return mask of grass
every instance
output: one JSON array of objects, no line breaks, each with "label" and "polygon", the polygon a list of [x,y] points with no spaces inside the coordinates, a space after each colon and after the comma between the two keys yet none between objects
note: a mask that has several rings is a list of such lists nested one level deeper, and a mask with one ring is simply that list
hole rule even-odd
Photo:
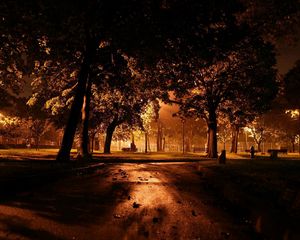
[{"label": "grass", "polygon": [[[182,159],[189,160],[194,160],[200,157],[202,158],[205,157],[205,153],[186,153],[184,154],[175,152],[171,153],[170,152],[164,153],[158,153],[154,152],[148,153],[143,153],[139,152],[135,153],[116,151],[111,154],[104,154],[99,151],[94,151],[93,156],[97,159],[120,159],[143,160],[173,160],[171,159],[178,160]],[[33,149],[0,149],[0,159],[5,160],[55,160],[56,155],[59,149],[41,149],[37,150]],[[76,148],[71,150],[71,156],[75,157],[77,152]]]},{"label": "grass", "polygon": [[[285,154],[279,153],[278,155],[278,159],[298,160],[300,160],[300,156],[299,153],[291,153]],[[240,153],[231,155],[230,153],[228,154],[227,155],[228,158],[231,158],[232,155],[232,159],[237,159],[250,158],[250,154],[246,152],[238,152]],[[270,154],[268,153],[256,153],[255,156],[255,158],[259,160],[260,159],[270,159]]]},{"label": "grass", "polygon": [[[299,154],[295,154],[279,155],[278,160],[270,160],[269,155],[267,154],[257,154],[255,160],[249,160],[249,153],[241,153],[237,154],[227,153],[227,163],[224,169],[235,174],[238,173],[243,175],[243,176],[257,179],[263,183],[270,181],[267,179],[272,179],[272,183],[280,185],[282,181],[290,182],[298,180],[298,174],[300,171],[300,161],[294,161],[296,160],[300,160]],[[58,165],[55,159],[58,149],[42,149],[38,150],[32,149],[0,149],[0,178],[4,176],[21,174],[23,171],[30,173],[46,169]],[[206,160],[205,153],[160,153],[152,152],[147,154],[143,153],[114,152],[111,154],[104,154],[97,151],[94,154],[95,160],[100,160],[105,162],[107,160],[129,160],[137,161],[141,160],[145,161],[158,160],[173,160],[181,161]],[[212,164],[217,168],[223,169],[224,166]],[[72,150],[72,155],[75,156],[76,152],[76,148]],[[72,164],[81,163],[72,161]]]},{"label": "grass", "polygon": [[[0,149],[0,159],[5,160],[3,159],[14,160],[54,160],[58,151],[58,149],[38,149],[40,150],[32,149],[25,148],[23,149]],[[76,153],[76,149],[72,149],[71,153],[74,154]]]},{"label": "grass", "polygon": [[[0,183],[4,181],[8,181],[9,179],[14,180],[13,178],[21,178],[25,176],[40,174],[46,172],[64,169],[69,168],[76,166],[81,166],[87,163],[77,162],[73,162],[70,164],[56,162],[55,159],[58,149],[42,149],[38,150],[32,149],[0,149]],[[74,148],[72,151],[73,156],[77,152]]]},{"label": "grass", "polygon": [[[150,159],[148,160],[169,159],[167,160],[174,159],[187,159],[185,160],[191,159],[204,158],[206,155],[206,153],[187,153],[183,154],[180,152],[165,152],[156,153],[158,152],[143,153],[139,152],[135,153],[116,151],[111,154],[104,154],[99,151],[94,151],[94,156],[98,158],[109,158],[141,160]],[[0,149],[0,159],[23,160],[54,160],[57,153],[59,149],[41,149],[37,150],[33,149]],[[241,152],[237,154],[227,152],[226,155],[228,159],[235,160],[250,159],[250,154],[245,152]],[[297,153],[290,153],[286,154],[278,154],[279,159],[300,160],[300,155]],[[257,160],[269,159],[269,153],[258,153],[255,155]],[[76,155],[77,151],[76,149],[72,149],[71,153],[73,156]]]},{"label": "grass", "polygon": [[176,152],[158,152],[144,153],[136,152],[138,153],[118,152],[112,152],[112,154],[107,154],[97,153],[97,151],[94,155],[96,156],[94,157],[113,159],[113,158],[122,159],[143,160],[164,160],[162,159],[169,160],[173,159],[175,160],[184,159],[189,160],[187,159],[191,159],[191,160],[205,157],[205,154],[201,154],[187,153],[184,154]]}]

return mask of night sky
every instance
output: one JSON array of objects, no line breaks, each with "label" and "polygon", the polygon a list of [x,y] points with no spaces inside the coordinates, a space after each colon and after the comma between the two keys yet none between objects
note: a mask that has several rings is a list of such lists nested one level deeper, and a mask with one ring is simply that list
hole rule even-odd
[{"label": "night sky", "polygon": [[279,48],[279,53],[277,57],[277,62],[279,73],[284,74],[290,69],[291,69],[296,61],[300,59],[300,43],[298,42],[293,46],[292,46],[281,44]]}]

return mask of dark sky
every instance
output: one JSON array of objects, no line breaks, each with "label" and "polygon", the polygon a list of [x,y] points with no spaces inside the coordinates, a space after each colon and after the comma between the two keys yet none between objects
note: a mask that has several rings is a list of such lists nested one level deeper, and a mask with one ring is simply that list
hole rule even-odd
[{"label": "dark sky", "polygon": [[295,62],[300,59],[300,41],[298,41],[298,43],[294,46],[292,46],[284,44],[280,44],[279,49],[279,53],[277,57],[277,59],[278,63],[277,63],[279,71],[281,74],[285,74],[288,70],[292,68]]}]

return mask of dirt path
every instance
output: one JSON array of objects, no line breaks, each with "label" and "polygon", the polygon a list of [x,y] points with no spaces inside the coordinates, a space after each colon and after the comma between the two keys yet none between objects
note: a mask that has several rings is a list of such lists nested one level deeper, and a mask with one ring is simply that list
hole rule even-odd
[{"label": "dirt path", "polygon": [[203,240],[218,239],[254,239],[254,235],[249,225],[241,223],[231,214],[217,197],[210,193],[204,177],[197,173],[198,163],[158,163],[156,164],[109,164],[93,175],[72,177],[44,187],[33,192],[23,193],[8,201],[0,202],[0,239],[199,239]]}]

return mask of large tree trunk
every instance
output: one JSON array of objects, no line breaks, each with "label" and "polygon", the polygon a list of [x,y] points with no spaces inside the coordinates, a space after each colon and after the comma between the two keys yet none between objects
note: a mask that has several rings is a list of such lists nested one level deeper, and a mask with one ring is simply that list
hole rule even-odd
[{"label": "large tree trunk", "polygon": [[145,153],[149,152],[148,151],[148,134],[146,130],[145,132]]},{"label": "large tree trunk", "polygon": [[157,132],[157,152],[162,151],[162,128],[161,123],[158,119]]},{"label": "large tree trunk", "polygon": [[294,138],[291,142],[292,146],[292,151],[294,154],[295,150],[295,141]]},{"label": "large tree trunk", "polygon": [[237,153],[238,149],[238,143],[239,131],[239,127],[237,126],[232,126],[232,135],[231,148],[230,152],[233,153]]},{"label": "large tree trunk", "polygon": [[78,158],[85,160],[87,160],[91,158],[91,156],[89,150],[89,132],[88,134],[89,126],[89,121],[90,107],[91,91],[91,87],[92,81],[91,83],[91,79],[89,76],[87,83],[86,90],[86,94],[85,94],[83,103],[81,117],[82,115],[82,131],[80,135],[80,147],[79,151]]},{"label": "large tree trunk", "polygon": [[91,137],[90,140],[90,144],[89,148],[91,153],[95,152],[94,151],[95,145],[95,140],[96,132],[93,132]]},{"label": "large tree trunk", "polygon": [[261,141],[259,141],[258,143],[257,141],[258,152],[261,152]]},{"label": "large tree trunk", "polygon": [[70,112],[68,121],[66,125],[62,142],[60,149],[56,158],[57,161],[62,161],[62,162],[70,160],[70,153],[73,143],[76,130],[80,117],[82,107],[85,93],[86,89],[86,86],[89,74],[90,66],[93,60],[96,51],[97,45],[96,41],[89,39],[86,48],[85,54],[78,77],[78,83],[76,92],[75,96]]},{"label": "large tree trunk", "polygon": [[36,144],[35,148],[36,146],[36,151],[40,150],[39,149],[39,137],[36,137],[35,140],[35,146]]},{"label": "large tree trunk", "polygon": [[205,152],[208,154],[208,148],[209,150],[208,146],[210,145],[210,141],[209,128],[207,131],[207,140]]},{"label": "large tree trunk", "polygon": [[209,114],[209,118],[207,123],[208,127],[208,143],[207,156],[210,158],[216,158],[218,157],[217,150],[217,122],[216,113],[213,111],[212,110]]},{"label": "large tree trunk", "polygon": [[185,152],[191,152],[191,138],[189,135],[186,140],[185,138]]},{"label": "large tree trunk", "polygon": [[149,134],[147,134],[148,150],[150,153],[151,151],[151,147]]},{"label": "large tree trunk", "polygon": [[117,121],[114,119],[111,124],[107,127],[106,134],[105,142],[104,147],[104,153],[106,154],[110,154],[111,152],[110,147],[111,149],[111,145],[113,133],[114,132],[117,125]]}]

